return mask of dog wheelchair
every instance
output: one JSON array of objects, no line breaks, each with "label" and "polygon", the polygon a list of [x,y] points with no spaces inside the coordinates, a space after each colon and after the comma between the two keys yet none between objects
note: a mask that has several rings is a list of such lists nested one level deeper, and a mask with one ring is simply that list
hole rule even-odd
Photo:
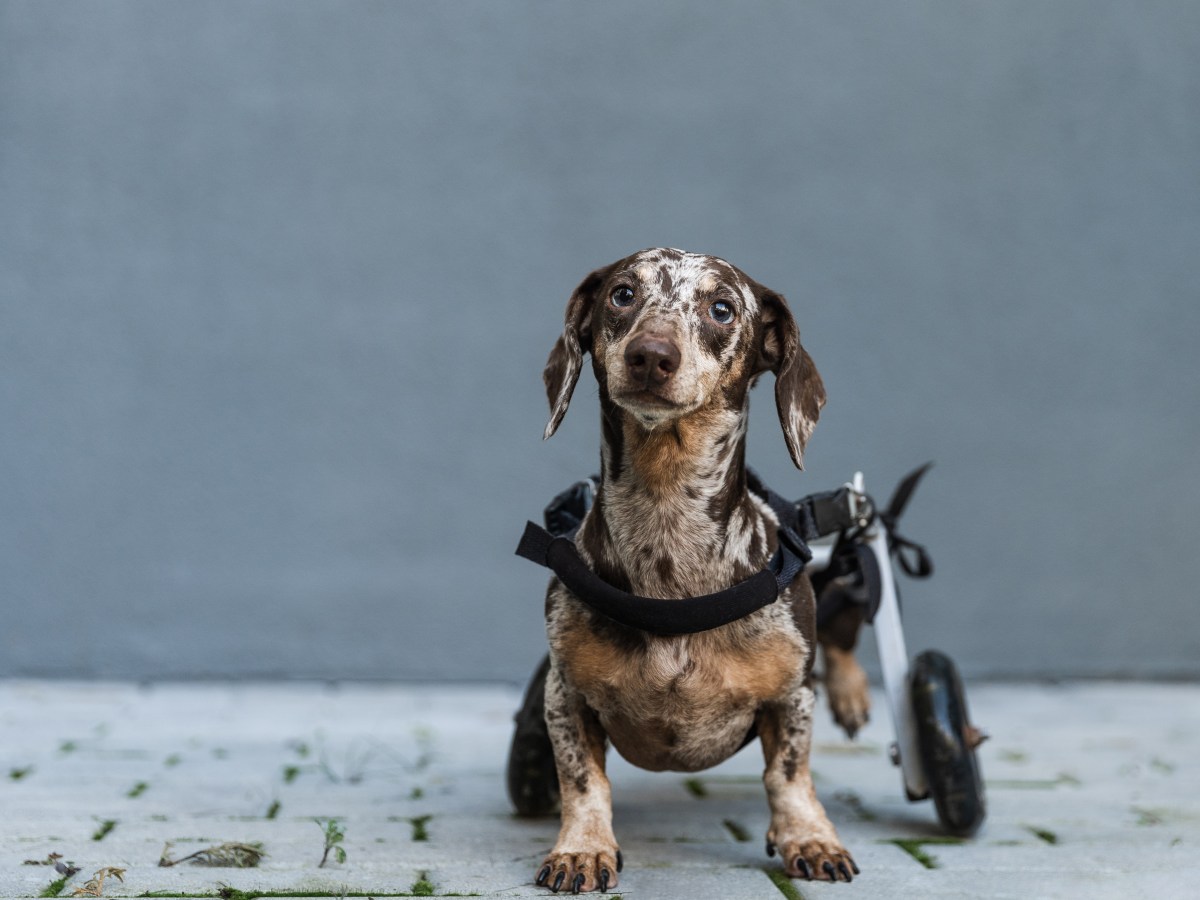
[{"label": "dog wheelchair", "polygon": [[[849,607],[857,607],[865,621],[873,624],[884,688],[896,738],[890,747],[890,760],[900,768],[906,797],[910,802],[932,798],[943,829],[954,836],[970,836],[982,825],[986,812],[982,778],[975,750],[987,736],[970,722],[962,681],[952,660],[941,652],[927,649],[910,662],[901,623],[897,568],[915,579],[932,575],[932,562],[923,547],[897,534],[897,522],[930,463],[902,478],[887,507],[880,510],[865,490],[861,472],[840,488],[789,502],[766,487],[748,470],[748,488],[771,506],[780,520],[779,541],[809,574],[816,592],[818,629]],[[556,768],[544,717],[544,685],[550,662],[546,656],[535,673],[518,714],[507,766],[507,790],[519,816],[549,815],[556,810],[559,798]],[[597,478],[577,483],[554,499],[544,512],[546,536],[572,538],[595,497]]]}]

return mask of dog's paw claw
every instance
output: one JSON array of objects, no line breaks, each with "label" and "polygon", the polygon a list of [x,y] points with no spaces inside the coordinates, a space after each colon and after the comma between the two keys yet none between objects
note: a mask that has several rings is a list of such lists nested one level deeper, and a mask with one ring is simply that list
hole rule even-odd
[{"label": "dog's paw claw", "polygon": [[865,726],[869,720],[869,713],[866,709],[834,711],[834,722],[843,729],[849,739],[853,739],[861,728]]},{"label": "dog's paw claw", "polygon": [[785,873],[791,878],[801,878],[811,881],[815,879],[851,882],[860,869],[846,850],[834,842],[810,840],[806,841],[780,841],[779,846],[782,858],[785,862]]},{"label": "dog's paw claw", "polygon": [[618,884],[617,874],[624,863],[619,851],[609,851],[577,853],[554,851],[545,859],[535,878],[535,885],[546,887],[555,893],[568,890],[574,894],[593,891],[607,892]]}]

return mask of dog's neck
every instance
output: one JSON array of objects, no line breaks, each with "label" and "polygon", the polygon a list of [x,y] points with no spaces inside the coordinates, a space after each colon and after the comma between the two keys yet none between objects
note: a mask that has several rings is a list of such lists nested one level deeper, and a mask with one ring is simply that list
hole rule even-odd
[{"label": "dog's neck", "polygon": [[602,395],[603,477],[593,510],[579,532],[578,545],[598,573],[612,583],[644,596],[663,598],[695,596],[720,590],[753,574],[764,566],[775,540],[764,505],[747,492],[744,458],[748,402],[737,409],[707,408],[650,431]]}]

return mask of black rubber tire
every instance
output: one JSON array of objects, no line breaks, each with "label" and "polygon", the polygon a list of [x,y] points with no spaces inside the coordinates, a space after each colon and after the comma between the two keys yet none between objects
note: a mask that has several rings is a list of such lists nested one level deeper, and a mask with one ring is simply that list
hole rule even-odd
[{"label": "black rubber tire", "polygon": [[507,790],[517,814],[526,817],[552,816],[559,809],[560,795],[556,765],[545,719],[544,687],[551,661],[547,655],[533,675],[521,708],[515,715],[515,730],[510,749],[507,767]]},{"label": "black rubber tire", "polygon": [[986,814],[983,783],[971,736],[970,722],[962,683],[952,659],[937,651],[929,650],[916,657],[911,670],[911,692],[921,759],[940,822],[949,834],[966,837],[974,833],[982,823]]}]

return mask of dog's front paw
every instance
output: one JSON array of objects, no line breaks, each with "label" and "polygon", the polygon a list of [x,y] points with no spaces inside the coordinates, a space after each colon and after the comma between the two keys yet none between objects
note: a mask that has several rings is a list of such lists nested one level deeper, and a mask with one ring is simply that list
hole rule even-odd
[{"label": "dog's front paw", "polygon": [[826,686],[829,693],[829,704],[835,721],[851,739],[869,720],[870,701],[868,677],[852,654],[833,653],[827,652]]},{"label": "dog's front paw", "polygon": [[840,879],[850,883],[860,871],[850,854],[835,840],[825,840],[817,838],[795,839],[785,839],[777,844],[771,831],[767,840],[767,854],[773,857],[777,851],[783,860],[785,873],[790,877],[835,882]]},{"label": "dog's front paw", "polygon": [[614,846],[601,850],[579,851],[561,850],[557,847],[546,857],[535,878],[535,884],[549,888],[553,891],[567,890],[576,893],[598,890],[605,893],[618,885],[618,874],[624,866],[621,851]]}]

